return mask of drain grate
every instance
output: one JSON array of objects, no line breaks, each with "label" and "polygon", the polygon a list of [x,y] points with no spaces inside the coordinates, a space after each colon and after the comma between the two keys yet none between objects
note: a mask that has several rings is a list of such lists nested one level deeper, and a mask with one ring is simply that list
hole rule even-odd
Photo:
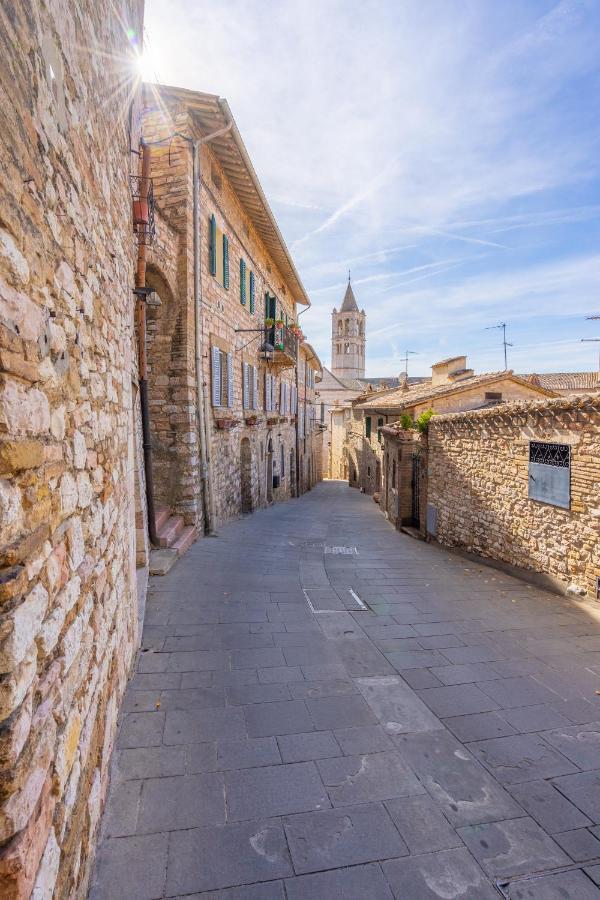
[{"label": "drain grate", "polygon": [[327,545],[324,549],[325,554],[342,555],[359,555],[356,547],[335,546],[327,547]]}]

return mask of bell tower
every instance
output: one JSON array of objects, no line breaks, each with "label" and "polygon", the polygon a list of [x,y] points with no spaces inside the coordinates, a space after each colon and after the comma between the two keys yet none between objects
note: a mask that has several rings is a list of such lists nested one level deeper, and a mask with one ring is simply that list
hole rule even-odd
[{"label": "bell tower", "polygon": [[351,277],[349,272],[348,283],[339,313],[335,307],[332,313],[332,363],[331,370],[334,375],[343,378],[365,378],[365,335],[366,315],[364,310],[359,310],[351,284]]}]

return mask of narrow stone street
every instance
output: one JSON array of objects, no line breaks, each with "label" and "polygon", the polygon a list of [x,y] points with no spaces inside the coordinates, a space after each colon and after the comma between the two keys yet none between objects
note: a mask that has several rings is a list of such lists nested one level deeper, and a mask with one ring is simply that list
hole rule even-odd
[{"label": "narrow stone street", "polygon": [[143,646],[126,698],[91,894],[92,900],[200,897],[215,900],[458,900],[491,900],[496,897],[588,900],[600,896],[600,652],[600,624],[585,607],[396,532],[367,496],[331,481],[296,500],[267,509],[223,527],[218,536],[198,541],[167,577],[152,579],[146,613]]}]

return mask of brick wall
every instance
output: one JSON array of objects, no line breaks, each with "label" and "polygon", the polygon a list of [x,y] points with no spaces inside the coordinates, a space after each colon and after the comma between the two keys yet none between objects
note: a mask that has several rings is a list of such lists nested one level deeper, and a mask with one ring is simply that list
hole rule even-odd
[{"label": "brick wall", "polygon": [[[563,586],[573,585],[595,597],[597,579],[600,575],[600,398],[588,396],[517,404],[474,412],[435,417],[429,425],[429,503],[437,509],[437,538],[440,542],[550,576]],[[529,440],[569,444],[571,448],[571,506],[567,509],[528,499]]]},{"label": "brick wall", "polygon": [[126,0],[116,9],[108,0],[81,0],[76,4],[39,0],[35,3],[8,3],[0,7],[0,360],[0,756],[3,772],[0,788],[0,897],[84,897],[107,779],[117,714],[137,639],[135,564],[135,491],[136,447],[132,395],[135,372],[132,293],[135,252],[131,218],[130,153],[127,100],[131,95],[133,69],[126,29],[141,32],[142,3]]}]

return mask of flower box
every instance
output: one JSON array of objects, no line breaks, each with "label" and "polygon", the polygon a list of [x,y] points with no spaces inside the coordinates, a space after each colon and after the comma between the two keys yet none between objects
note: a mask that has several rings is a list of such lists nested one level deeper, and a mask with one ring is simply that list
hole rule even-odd
[{"label": "flower box", "polygon": [[233,418],[225,417],[220,418],[216,418],[215,422],[217,429],[227,431],[233,429],[237,424],[237,420]]}]

